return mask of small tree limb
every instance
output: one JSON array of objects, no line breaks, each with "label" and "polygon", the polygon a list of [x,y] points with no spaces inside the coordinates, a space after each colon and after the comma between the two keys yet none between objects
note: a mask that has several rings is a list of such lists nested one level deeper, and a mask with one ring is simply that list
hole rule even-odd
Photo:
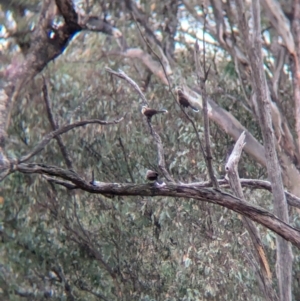
[{"label": "small tree limb", "polygon": [[195,59],[196,71],[198,82],[201,91],[202,99],[202,108],[204,125],[205,151],[204,156],[206,163],[210,179],[212,183],[215,188],[219,188],[217,180],[213,170],[212,159],[212,154],[210,144],[210,133],[208,113],[207,99],[206,82],[209,71],[206,68],[206,62],[205,43],[204,34],[205,30],[206,18],[204,20],[203,44],[203,65],[201,69],[199,54],[199,46],[197,41],[195,42],[194,49],[194,55]]},{"label": "small tree limb", "polygon": [[[260,270],[258,274],[260,278],[259,284],[261,284],[264,293],[266,298],[270,301],[275,300],[279,300],[272,288],[272,281],[271,283],[272,276],[264,247],[260,237],[259,231],[253,221],[246,217],[242,215],[242,221],[244,226],[247,230],[249,234],[253,244],[255,252],[256,258],[260,264]],[[236,196],[244,200],[244,197],[241,184],[239,179],[238,170],[238,163],[240,159],[244,145],[245,137],[245,132],[243,132],[240,137],[237,141],[225,167],[231,188]],[[249,252],[252,252],[251,248]]]},{"label": "small tree limb", "polygon": [[[51,125],[52,131],[58,130],[57,129],[57,125],[54,120],[53,114],[51,109],[49,96],[46,81],[44,77],[43,78],[43,85],[42,90],[45,103],[46,107],[46,109],[50,125]],[[68,169],[72,169],[72,162],[70,158],[67,150],[60,136],[56,136],[55,138],[61,151],[63,157],[68,168]]]},{"label": "small tree limb", "polygon": [[106,67],[105,70],[110,73],[118,77],[126,80],[138,93],[142,99],[144,105],[149,105],[147,100],[143,93],[139,87],[134,80],[131,79],[126,73],[121,70],[118,71],[120,72],[117,72],[108,67]]},{"label": "small tree limb", "polygon": [[88,181],[84,180],[81,176],[71,170],[66,170],[58,167],[32,163],[31,164],[21,163],[16,165],[14,171],[18,171],[27,174],[40,174],[57,177],[75,185],[80,189],[92,193],[130,196],[164,196],[190,198],[215,204],[225,207],[249,218],[254,221],[259,223],[278,234],[284,239],[290,242],[300,249],[300,230],[294,228],[281,220],[273,214],[258,206],[251,204],[228,193],[216,189],[203,187],[195,185],[193,186],[184,184],[168,183],[161,187],[150,184],[112,183],[100,183],[93,185]]},{"label": "small tree limb", "polygon": [[18,161],[20,163],[26,162],[27,161],[38,153],[45,148],[46,145],[54,138],[74,128],[87,125],[88,124],[95,124],[93,123],[104,125],[116,124],[120,122],[124,119],[124,117],[120,117],[122,118],[112,121],[102,121],[97,119],[85,120],[66,125],[54,131],[49,133],[37,144],[33,150],[26,155],[22,156]]}]

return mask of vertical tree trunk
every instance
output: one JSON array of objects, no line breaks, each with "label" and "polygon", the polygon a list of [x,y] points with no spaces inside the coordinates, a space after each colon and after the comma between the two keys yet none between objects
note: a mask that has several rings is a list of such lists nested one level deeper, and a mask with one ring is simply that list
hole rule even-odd
[{"label": "vertical tree trunk", "polygon": [[[278,160],[276,151],[275,138],[272,125],[270,102],[270,96],[267,85],[264,71],[262,55],[261,34],[260,4],[258,0],[252,0],[252,12],[253,30],[251,38],[249,28],[245,16],[244,4],[242,0],[236,0],[239,17],[239,26],[246,42],[250,64],[252,68],[252,84],[257,97],[258,112],[264,143],[265,153],[267,165],[268,175],[271,182],[274,201],[274,213],[282,220],[287,223],[289,222],[288,209],[285,197],[281,173],[281,169]],[[277,258],[276,269],[279,289],[280,301],[291,301],[292,265],[293,256],[292,255],[291,245],[277,234],[276,238],[277,246]]]}]

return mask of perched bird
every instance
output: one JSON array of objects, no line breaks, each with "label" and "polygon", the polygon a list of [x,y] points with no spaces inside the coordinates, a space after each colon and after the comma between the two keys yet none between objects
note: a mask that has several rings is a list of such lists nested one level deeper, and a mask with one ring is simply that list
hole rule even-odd
[{"label": "perched bird", "polygon": [[186,96],[185,96],[181,90],[182,89],[178,89],[176,90],[177,92],[177,97],[179,104],[185,108],[190,107],[191,107],[193,111],[198,112],[199,112],[199,109],[198,109],[192,105]]},{"label": "perched bird", "polygon": [[156,172],[151,170],[147,170],[146,175],[147,180],[152,181],[156,181],[158,179],[158,175],[160,175]]},{"label": "perched bird", "polygon": [[168,111],[166,110],[157,110],[150,108],[146,106],[143,106],[141,112],[143,115],[147,117],[149,121],[150,121],[153,116],[157,114],[163,113],[164,114],[168,113]]},{"label": "perched bird", "polygon": [[163,181],[159,180],[159,174],[156,172],[151,170],[147,170],[146,175],[146,179],[150,181],[155,181],[155,185],[156,184],[159,186],[165,186],[165,183]]}]

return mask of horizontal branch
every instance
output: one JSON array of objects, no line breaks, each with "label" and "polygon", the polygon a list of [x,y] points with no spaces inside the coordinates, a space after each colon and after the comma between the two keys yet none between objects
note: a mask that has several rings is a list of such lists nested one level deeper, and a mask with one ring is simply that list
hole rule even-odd
[{"label": "horizontal branch", "polygon": [[[241,185],[244,187],[248,187],[252,189],[261,189],[266,190],[270,192],[272,192],[272,190],[270,182],[264,180],[252,179],[240,179]],[[65,187],[70,190],[74,189],[78,189],[79,187],[75,185],[68,182],[51,177],[48,177],[44,176],[44,178],[50,182],[52,182],[60,185]],[[287,191],[285,191],[287,201],[289,205],[300,209],[300,198],[294,195]],[[211,183],[210,181],[207,181],[203,182],[197,182],[185,184],[186,187],[192,186],[193,187],[204,188],[211,187]],[[224,179],[220,179],[219,178],[218,183],[222,188],[228,188],[230,187],[228,181]]]},{"label": "horizontal branch", "polygon": [[300,231],[292,227],[278,218],[273,214],[262,208],[242,200],[228,193],[216,189],[203,187],[203,186],[169,183],[164,186],[158,186],[154,184],[139,184],[117,183],[103,183],[97,182],[97,185],[93,185],[82,178],[73,171],[60,168],[53,166],[48,166],[40,164],[26,164],[22,163],[15,166],[15,169],[22,173],[32,174],[35,173],[58,177],[68,181],[76,185],[78,189],[93,193],[128,196],[158,196],[173,197],[192,198],[197,200],[204,201],[219,205],[227,208],[245,216],[258,223],[265,226],[296,246],[300,249]]},{"label": "horizontal branch", "polygon": [[[252,189],[260,189],[267,190],[272,193],[272,190],[271,183],[267,181],[263,180],[255,179],[242,179],[244,178],[240,179],[241,185],[244,187],[248,187]],[[300,209],[300,198],[289,192],[285,190],[287,201],[289,205]],[[188,184],[185,185],[187,185],[203,187],[210,187],[211,185],[210,181],[205,181],[207,182],[196,182]],[[229,188],[229,184],[227,180],[223,179],[219,179],[218,181],[219,185],[223,188]]]}]

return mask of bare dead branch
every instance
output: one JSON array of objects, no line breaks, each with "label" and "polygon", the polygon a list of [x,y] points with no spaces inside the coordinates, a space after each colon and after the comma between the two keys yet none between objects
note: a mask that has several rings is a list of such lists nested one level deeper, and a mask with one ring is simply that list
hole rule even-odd
[{"label": "bare dead branch", "polygon": [[[149,67],[150,70],[155,74],[159,76],[166,85],[168,85],[169,89],[170,92],[174,99],[175,103],[177,103],[175,94],[174,93],[171,87],[171,82],[169,78],[169,76],[172,72],[168,60],[165,64],[162,60],[152,48],[151,46],[145,38],[142,33],[137,23],[137,27],[143,39],[151,51],[157,58],[162,68],[164,75],[163,77],[161,73],[161,72],[158,68],[153,69],[153,67],[157,64],[154,64],[154,62],[149,66],[145,60],[143,60],[144,64]],[[192,125],[194,131],[196,135],[202,153],[204,158],[206,158],[206,157],[198,131],[194,122],[181,106],[180,107],[181,111],[183,112],[185,116]],[[153,130],[151,125],[149,122],[150,131],[153,135]],[[163,171],[167,176],[167,171],[164,167]],[[159,48],[161,53],[162,54],[164,59],[163,51]],[[157,140],[158,146],[159,144],[158,140]]]},{"label": "bare dead branch", "polygon": [[78,187],[75,185],[66,181],[60,180],[59,179],[44,175],[43,174],[43,178],[47,180],[48,182],[60,185],[61,186],[63,186],[69,190],[77,189]]},{"label": "bare dead branch", "polygon": [[41,164],[30,164],[22,163],[15,166],[15,171],[28,174],[43,174],[60,178],[72,183],[82,190],[92,193],[130,196],[165,196],[174,197],[193,198],[200,201],[208,202],[222,206],[241,214],[265,226],[296,246],[298,248],[300,248],[300,231],[290,226],[268,211],[258,206],[249,203],[225,192],[211,188],[205,188],[196,185],[192,186],[183,184],[169,183],[163,186],[156,186],[152,184],[110,183],[100,183],[93,185],[89,182],[85,180],[72,170],[67,170],[53,166],[48,166]]},{"label": "bare dead branch", "polygon": [[[243,187],[247,187],[253,189],[261,189],[266,190],[270,192],[272,192],[272,187],[270,182],[264,180],[252,179],[240,179],[240,182]],[[43,178],[52,183],[54,183],[63,186],[68,189],[72,190],[73,189],[79,189],[79,187],[66,181],[60,180],[56,178],[47,176],[44,175]],[[285,191],[286,196],[288,204],[293,207],[298,208],[300,209],[300,198],[294,195],[287,191]],[[211,187],[211,181],[205,181],[203,182],[194,182],[186,184],[184,185],[189,186],[203,188],[207,187]],[[218,182],[221,188],[228,188],[230,187],[227,180],[225,179],[219,179]]]},{"label": "bare dead branch", "polygon": [[205,31],[206,17],[204,17],[203,41],[203,64],[202,69],[200,65],[199,48],[198,42],[196,40],[194,47],[194,55],[195,59],[196,71],[198,82],[201,91],[202,99],[202,108],[204,125],[205,151],[204,156],[206,163],[210,179],[214,187],[218,189],[218,183],[213,170],[212,159],[212,154],[210,144],[210,133],[208,113],[207,97],[206,86],[206,82],[208,74],[206,67],[205,39],[204,37]]},{"label": "bare dead branch", "polygon": [[[240,179],[240,182],[243,187],[248,187],[252,189],[261,189],[266,190],[270,192],[272,192],[272,187],[270,182],[264,180],[252,179]],[[289,205],[300,209],[300,198],[291,193],[286,190],[285,191],[287,201]],[[187,184],[186,185],[201,187],[211,187],[211,183],[210,181],[207,181],[203,182],[195,182]],[[219,179],[218,182],[220,186],[220,187],[225,188],[231,187],[226,179]]]},{"label": "bare dead branch", "polygon": [[136,82],[131,79],[126,73],[121,70],[118,71],[120,72],[117,72],[108,67],[106,67],[105,70],[110,73],[118,77],[126,80],[138,93],[142,99],[143,100],[143,104],[148,106],[149,105],[147,100],[143,93],[139,87],[136,83]]},{"label": "bare dead branch", "polygon": [[[145,42],[150,49],[152,53],[156,56],[161,66],[164,73],[164,77],[160,77],[164,83],[168,85],[169,89],[170,92],[174,99],[175,103],[177,103],[175,94],[174,93],[171,87],[171,82],[169,78],[169,76],[172,72],[170,68],[169,64],[167,61],[166,67],[162,60],[152,48],[146,40],[142,34],[142,33],[138,25],[137,26],[142,37]],[[181,111],[183,112],[185,116],[192,125],[198,141],[204,158],[206,158],[204,150],[198,131],[194,122],[181,106],[180,107]],[[159,140],[156,140],[157,144],[158,145],[160,145],[161,143],[160,137],[158,136]],[[153,130],[151,125],[149,122],[150,131],[153,135]],[[164,168],[163,171],[166,176],[168,174],[166,168]],[[155,74],[156,74],[151,68],[150,70]],[[158,146],[158,148],[159,153],[160,151],[160,147]],[[161,72],[158,72],[159,75],[161,75]],[[161,53],[163,54],[162,50],[160,49]],[[154,139],[156,139],[155,136]]]},{"label": "bare dead branch", "polygon": [[[258,268],[260,279],[259,284],[261,284],[263,291],[268,301],[278,300],[277,296],[272,288],[272,284],[271,282],[272,276],[267,258],[261,238],[258,230],[256,226],[251,219],[244,216],[243,215],[242,219],[244,227],[246,228],[250,236],[255,251],[256,257],[260,264],[260,269]],[[239,178],[238,171],[238,163],[240,159],[244,145],[245,137],[245,132],[243,132],[240,137],[237,141],[225,167],[226,172],[229,179],[230,186],[236,196],[244,200],[244,196]],[[252,250],[249,251],[252,252]]]},{"label": "bare dead branch", "polygon": [[242,188],[239,181],[238,174],[238,163],[240,159],[241,153],[242,155],[242,150],[245,145],[245,132],[243,132],[240,136],[238,140],[236,142],[233,150],[227,161],[225,168],[227,174],[229,179],[230,185],[235,194],[240,198],[244,199]]},{"label": "bare dead branch", "polygon": [[[155,132],[151,124],[151,121],[148,120],[148,124],[150,129],[150,132],[154,139],[156,143],[158,152],[158,165],[166,179],[171,182],[175,182],[171,176],[167,170],[165,165],[164,152],[164,151],[161,139],[159,135]],[[106,66],[106,71],[123,79],[124,79],[133,86],[136,91],[138,92],[142,99],[144,103],[148,106],[148,101],[139,87],[131,78],[122,71],[117,72],[107,67]]]},{"label": "bare dead branch", "polygon": [[88,124],[98,124],[105,125],[116,124],[120,122],[125,118],[123,117],[120,118],[113,121],[103,121],[96,119],[86,120],[75,122],[76,123],[66,125],[54,131],[47,134],[36,146],[31,152],[24,156],[19,159],[18,162],[21,163],[28,161],[30,158],[34,156],[42,150],[43,150],[46,145],[54,138],[74,128],[87,125]]}]

